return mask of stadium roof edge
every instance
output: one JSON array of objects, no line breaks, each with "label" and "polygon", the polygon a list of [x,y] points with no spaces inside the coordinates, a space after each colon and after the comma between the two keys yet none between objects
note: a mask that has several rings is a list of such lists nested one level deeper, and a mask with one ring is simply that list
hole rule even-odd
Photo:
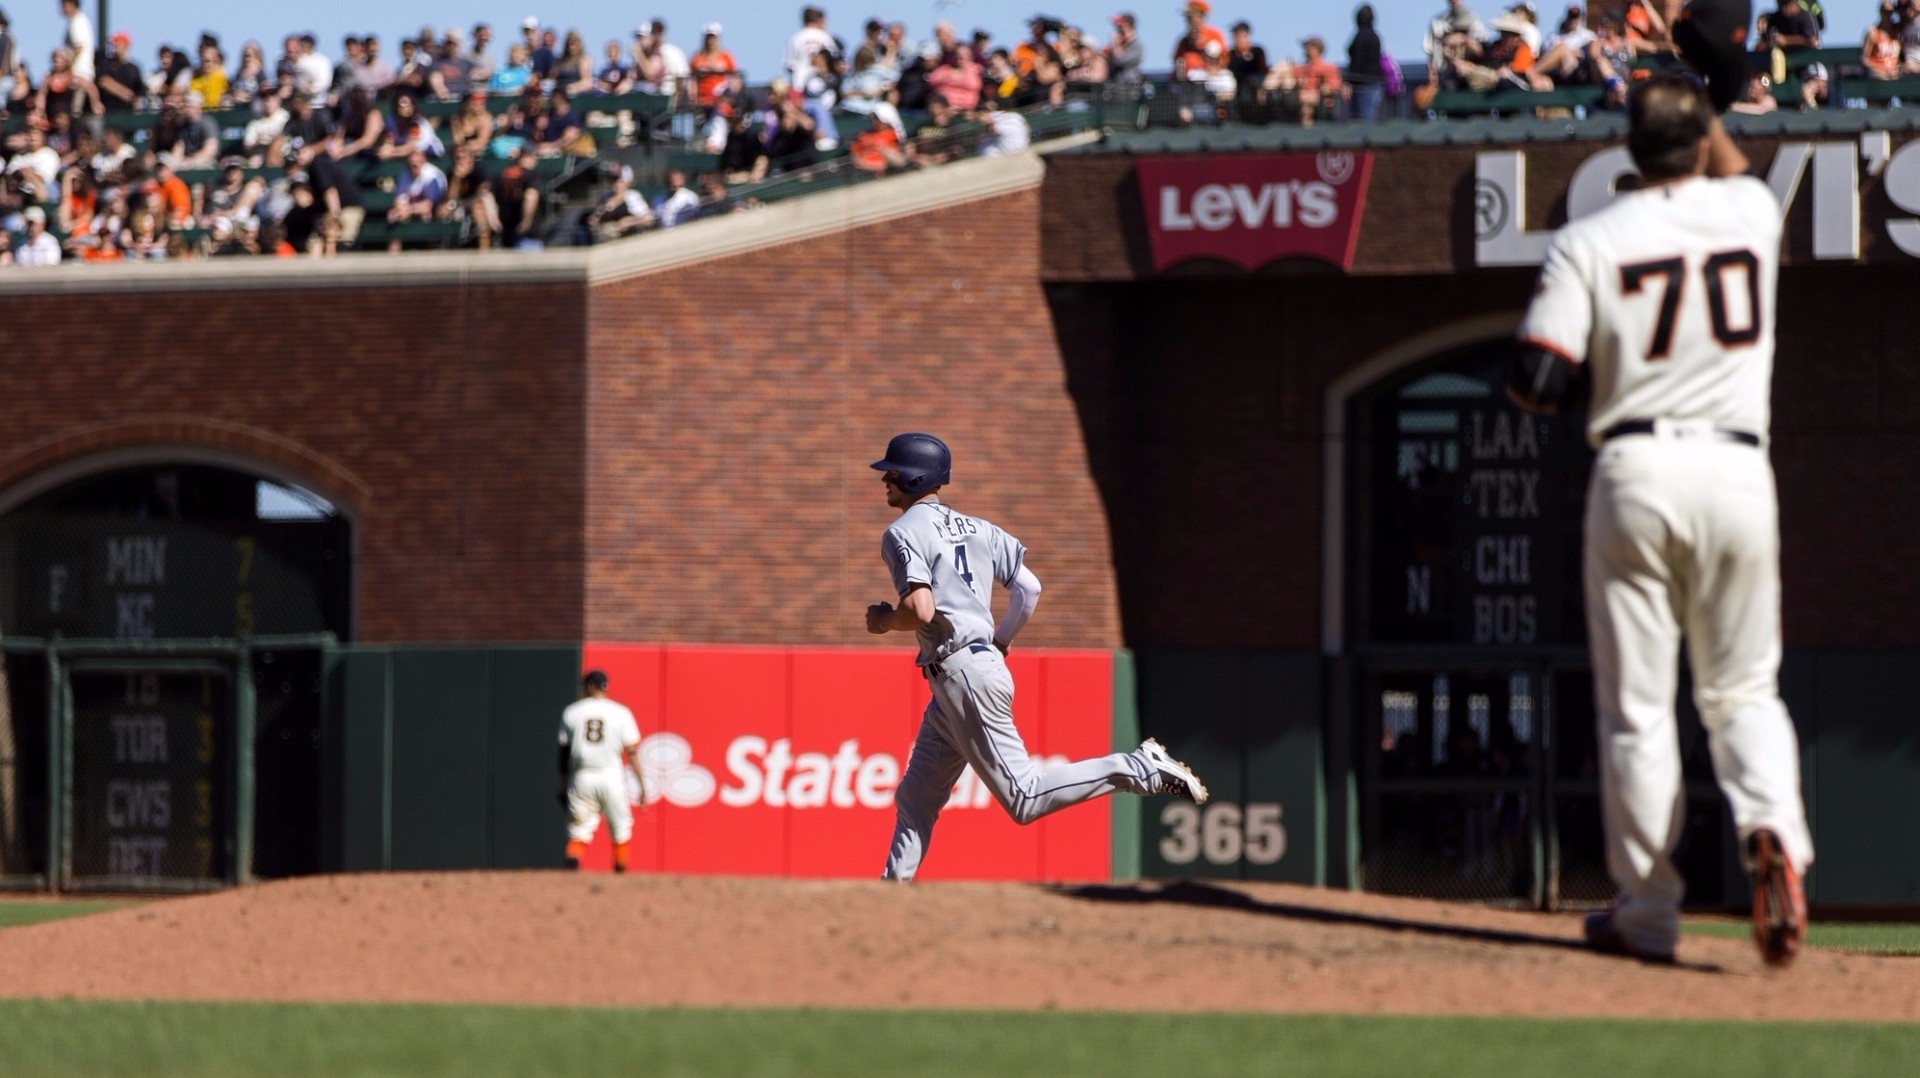
[{"label": "stadium roof edge", "polygon": [[[1615,114],[1601,114],[1580,119],[1538,119],[1531,117],[1481,117],[1452,120],[1395,120],[1322,124],[1314,126],[1225,124],[1217,126],[1109,132],[1103,139],[1053,151],[1057,157],[1085,154],[1171,154],[1175,153],[1346,150],[1442,145],[1514,145],[1541,142],[1618,140],[1625,136],[1625,117]],[[1871,108],[1726,116],[1729,129],[1736,137],[1850,135],[1871,131],[1897,132],[1920,129],[1920,108]]]},{"label": "stadium roof edge", "polygon": [[0,295],[41,295],[229,290],[362,289],[501,283],[603,284],[766,247],[794,242],[1035,187],[1044,179],[1043,145],[1005,157],[971,159],[878,182],[855,184],[601,246],[533,251],[463,251],[410,253],[397,256],[358,254],[331,259],[291,258],[243,258],[109,265],[70,264],[14,270],[0,276]]}]

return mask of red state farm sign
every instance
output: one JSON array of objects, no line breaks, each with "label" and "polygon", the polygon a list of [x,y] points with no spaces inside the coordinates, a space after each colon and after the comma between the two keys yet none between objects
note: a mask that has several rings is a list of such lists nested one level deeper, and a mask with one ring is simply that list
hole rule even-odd
[{"label": "red state farm sign", "polygon": [[[879,876],[894,822],[893,792],[902,775],[929,691],[906,650],[874,648],[642,645],[589,642],[583,661],[610,674],[612,697],[632,708],[642,730],[641,762],[647,781],[647,803],[635,820],[633,868],[642,871],[868,878]],[[1098,880],[1111,876],[1111,802],[1077,806],[1024,828],[1013,823],[970,769],[957,780],[919,878]],[[1016,720],[1035,758],[1045,766],[1111,751],[1112,661],[1108,652],[1022,648],[1008,658],[1017,682]],[[612,858],[603,825],[584,861],[589,868],[607,868]]]},{"label": "red state farm sign", "polygon": [[1154,269],[1159,271],[1192,258],[1226,260],[1251,271],[1283,257],[1313,257],[1346,269],[1351,267],[1372,161],[1371,153],[1333,151],[1309,154],[1151,158],[1135,163],[1144,205]]}]

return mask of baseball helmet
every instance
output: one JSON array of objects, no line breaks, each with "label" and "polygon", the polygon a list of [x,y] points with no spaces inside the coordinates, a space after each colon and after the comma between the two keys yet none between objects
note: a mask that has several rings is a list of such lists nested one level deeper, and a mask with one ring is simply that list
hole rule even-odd
[{"label": "baseball helmet", "polygon": [[899,486],[907,492],[917,494],[950,482],[951,454],[945,443],[933,435],[924,433],[902,433],[889,440],[885,457],[871,465],[874,470],[899,472]]}]

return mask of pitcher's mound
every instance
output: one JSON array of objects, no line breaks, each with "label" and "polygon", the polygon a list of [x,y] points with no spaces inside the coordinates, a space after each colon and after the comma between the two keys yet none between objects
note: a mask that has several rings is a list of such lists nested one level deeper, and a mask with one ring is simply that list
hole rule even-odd
[{"label": "pitcher's mound", "polygon": [[1920,962],[1810,951],[1786,972],[1768,969],[1746,941],[1687,937],[1676,968],[1590,954],[1578,941],[1580,919],[1282,885],[1233,882],[1058,885],[793,880],[773,878],[585,875],[557,872],[341,875],[283,881],[0,932],[0,994],[108,998],[445,1001],[537,1004],[1291,1011],[1920,1020]]}]

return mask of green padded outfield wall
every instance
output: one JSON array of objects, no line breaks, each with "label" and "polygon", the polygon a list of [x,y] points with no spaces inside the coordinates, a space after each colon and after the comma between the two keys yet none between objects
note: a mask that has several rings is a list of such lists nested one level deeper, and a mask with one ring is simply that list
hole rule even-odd
[{"label": "green padded outfield wall", "polygon": [[574,646],[420,647],[352,647],[335,654],[328,679],[330,717],[335,732],[338,802],[329,816],[336,830],[325,845],[341,870],[559,867],[564,846],[565,813],[555,801],[555,734],[561,710],[577,697],[581,650]]},{"label": "green padded outfield wall", "polygon": [[1134,654],[1141,734],[1158,738],[1173,755],[1191,765],[1211,789],[1205,807],[1164,795],[1147,799],[1141,814],[1140,864],[1142,876],[1265,879],[1317,884],[1325,882],[1322,658],[1313,652],[1221,652],[1137,650]]}]

